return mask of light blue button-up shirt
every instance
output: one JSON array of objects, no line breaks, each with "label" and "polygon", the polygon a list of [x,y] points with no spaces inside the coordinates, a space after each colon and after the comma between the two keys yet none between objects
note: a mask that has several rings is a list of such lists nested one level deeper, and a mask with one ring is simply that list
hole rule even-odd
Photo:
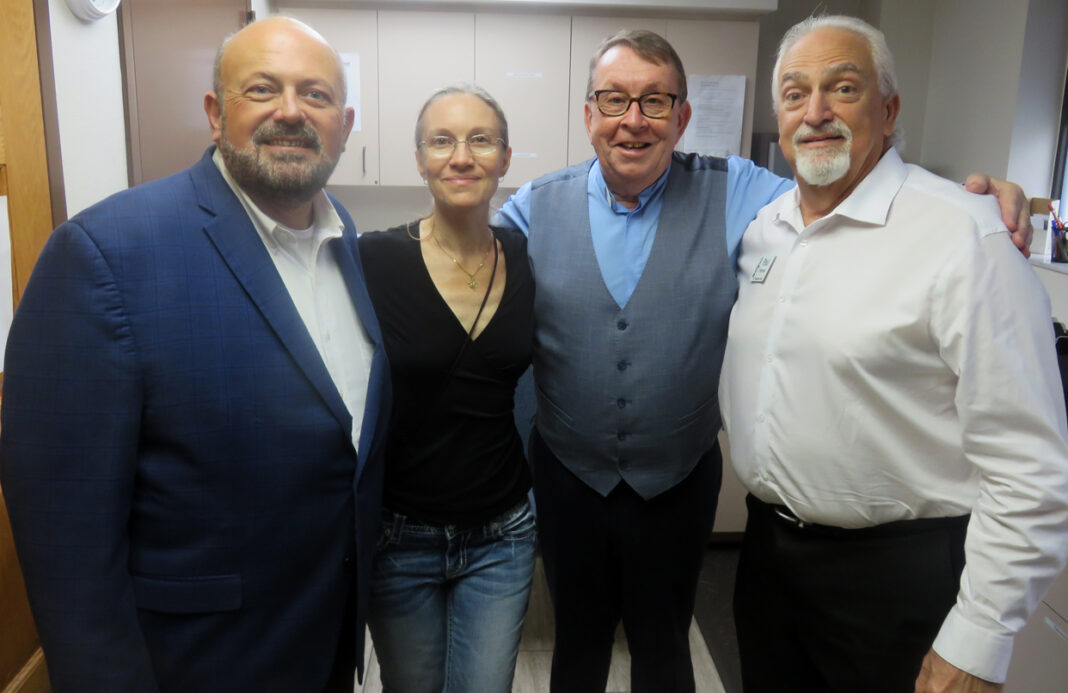
[{"label": "light blue button-up shirt", "polygon": [[[668,172],[639,194],[637,206],[632,210],[616,201],[607,187],[598,161],[593,158],[588,175],[587,196],[592,239],[596,256],[605,284],[618,305],[625,306],[636,287],[651,252],[661,211]],[[792,181],[782,178],[744,158],[732,156],[728,158],[728,171],[725,214],[727,250],[733,263],[736,259],[739,244],[745,230],[761,208],[795,185]],[[529,236],[530,230],[531,183],[527,182],[513,194],[497,214],[495,223],[517,228]]]}]

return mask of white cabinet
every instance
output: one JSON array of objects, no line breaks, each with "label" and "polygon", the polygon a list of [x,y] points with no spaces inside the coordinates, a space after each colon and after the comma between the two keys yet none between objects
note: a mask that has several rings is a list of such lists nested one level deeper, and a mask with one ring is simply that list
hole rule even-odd
[{"label": "white cabinet", "polygon": [[557,15],[526,15],[478,13],[475,18],[475,82],[489,92],[501,105],[509,122],[509,138],[513,153],[510,169],[503,183],[510,187],[517,187],[530,180],[565,166],[567,161],[568,89],[568,70],[570,58],[570,17]]},{"label": "white cabinet", "polygon": [[318,31],[345,58],[354,55],[358,58],[358,80],[350,80],[349,101],[359,106],[359,122],[350,135],[345,150],[329,182],[333,185],[377,185],[379,181],[379,128],[378,41],[376,11],[372,10],[346,10],[342,12],[330,9],[279,6],[279,12],[299,19]]},{"label": "white cabinet", "polygon": [[379,10],[378,18],[380,81],[379,86],[381,158],[380,165],[382,185],[416,186],[423,184],[416,169],[414,131],[419,109],[432,92],[439,88],[473,80],[475,63],[474,14],[454,12],[407,12]]},{"label": "white cabinet", "polygon": [[1068,686],[1068,622],[1043,601],[1038,607],[1023,630],[1016,637],[1013,656],[1003,693],[1062,693]]}]

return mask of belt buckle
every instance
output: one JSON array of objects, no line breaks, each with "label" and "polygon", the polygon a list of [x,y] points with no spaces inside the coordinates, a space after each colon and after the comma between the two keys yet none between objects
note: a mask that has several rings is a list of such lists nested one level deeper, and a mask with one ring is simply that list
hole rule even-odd
[{"label": "belt buckle", "polygon": [[774,507],[773,509],[776,515],[788,523],[800,529],[806,527],[808,523],[801,520],[791,513],[788,509],[780,507]]}]

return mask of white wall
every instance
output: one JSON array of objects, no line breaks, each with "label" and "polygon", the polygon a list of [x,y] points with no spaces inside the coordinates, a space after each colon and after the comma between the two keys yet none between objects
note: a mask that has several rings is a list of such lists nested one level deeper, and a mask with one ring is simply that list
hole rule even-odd
[{"label": "white wall", "polygon": [[98,21],[87,23],[75,17],[63,0],[48,0],[61,153],[67,212],[71,216],[113,193],[128,187],[125,126],[119,51],[117,16],[113,14]]},{"label": "white wall", "polygon": [[276,0],[252,0],[250,4],[251,6],[251,10],[254,12],[257,19],[261,19],[275,13],[277,4]]},{"label": "white wall", "polygon": [[1063,0],[1030,0],[1018,79],[1015,118],[1011,135],[1011,142],[1006,178],[1020,184],[1031,197],[1050,197],[1053,172],[1053,159],[1056,151],[1060,110],[1063,102],[1062,94],[1065,82],[1065,69],[1068,62],[1068,4]]},{"label": "white wall", "polygon": [[1023,1],[1007,2],[1003,0],[936,0],[934,14],[935,36],[932,47],[929,86],[921,162],[927,168],[953,180],[962,180],[970,172],[981,171],[1004,177],[1007,171],[1023,49],[1028,3]]},{"label": "white wall", "polygon": [[905,142],[903,157],[907,162],[918,163],[923,149],[924,127],[926,116],[932,41],[935,34],[933,21],[935,4],[927,0],[895,0],[880,3],[868,20],[879,27],[886,37],[888,46],[894,57],[895,69],[902,106],[897,125],[902,129]]}]

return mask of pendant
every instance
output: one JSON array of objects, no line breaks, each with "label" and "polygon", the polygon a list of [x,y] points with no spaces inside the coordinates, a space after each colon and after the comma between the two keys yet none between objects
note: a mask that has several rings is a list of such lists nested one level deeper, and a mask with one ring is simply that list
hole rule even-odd
[{"label": "pendant", "polygon": [[473,291],[478,288],[478,284],[477,280],[472,276],[467,283],[468,287]]}]

